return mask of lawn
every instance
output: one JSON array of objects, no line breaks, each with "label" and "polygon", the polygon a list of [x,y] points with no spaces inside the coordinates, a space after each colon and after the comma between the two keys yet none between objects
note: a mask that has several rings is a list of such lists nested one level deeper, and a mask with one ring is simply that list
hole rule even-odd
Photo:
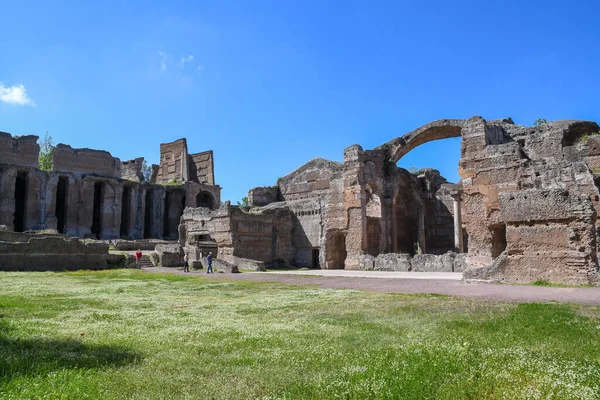
[{"label": "lawn", "polygon": [[330,399],[467,399],[585,399],[600,398],[600,307],[552,304],[511,304],[443,296],[384,294],[257,282],[215,280],[207,277],[158,274],[133,269],[96,272],[52,273],[0,273],[0,398],[5,399]]}]

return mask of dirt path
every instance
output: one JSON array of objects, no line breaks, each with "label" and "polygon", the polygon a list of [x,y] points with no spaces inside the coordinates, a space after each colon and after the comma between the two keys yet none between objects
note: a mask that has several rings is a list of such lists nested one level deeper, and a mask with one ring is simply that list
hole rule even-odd
[{"label": "dirt path", "polygon": [[566,288],[500,284],[466,284],[456,280],[431,278],[425,279],[384,278],[329,276],[312,276],[272,272],[206,275],[202,272],[196,272],[184,273],[181,269],[165,268],[145,268],[149,272],[162,272],[191,275],[202,275],[217,280],[240,280],[274,282],[279,282],[296,285],[315,285],[325,288],[362,290],[366,291],[392,293],[421,293],[440,294],[469,297],[508,302],[546,302],[550,301],[563,302],[575,302],[585,304],[600,304],[600,287],[588,288]]}]

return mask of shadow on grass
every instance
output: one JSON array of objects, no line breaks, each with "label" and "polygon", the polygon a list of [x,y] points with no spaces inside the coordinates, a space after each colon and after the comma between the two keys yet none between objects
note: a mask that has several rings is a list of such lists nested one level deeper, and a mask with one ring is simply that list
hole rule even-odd
[{"label": "shadow on grass", "polygon": [[8,331],[8,326],[5,320],[0,315],[0,382],[8,382],[16,378],[24,376],[35,376],[65,369],[96,369],[108,367],[118,367],[139,362],[143,356],[139,353],[131,351],[121,346],[85,344],[76,339],[60,339],[30,338],[26,339],[7,337]]}]

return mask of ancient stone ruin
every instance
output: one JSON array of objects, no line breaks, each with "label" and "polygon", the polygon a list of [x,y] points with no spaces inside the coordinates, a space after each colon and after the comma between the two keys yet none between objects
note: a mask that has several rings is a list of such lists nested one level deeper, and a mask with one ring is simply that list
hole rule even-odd
[{"label": "ancient stone ruin", "polygon": [[[469,279],[497,279],[512,282],[530,282],[538,280],[577,284],[596,283],[598,271],[596,251],[600,172],[600,137],[597,123],[580,121],[558,121],[531,127],[515,125],[510,119],[490,121],[475,117],[466,120],[444,120],[433,122],[371,150],[355,145],[344,149],[344,164],[322,159],[314,159],[279,180],[275,186],[255,188],[248,193],[250,208],[227,205],[217,210],[185,209],[180,226],[180,243],[194,261],[208,248],[218,248],[220,259],[243,268],[260,268],[273,264],[328,268],[463,272]],[[450,184],[435,170],[427,169],[412,173],[395,165],[401,157],[422,143],[452,137],[462,137],[459,171],[462,178],[458,184]]]},{"label": "ancient stone ruin", "polygon": [[[282,178],[274,186],[251,189],[248,208],[220,202],[220,187],[214,184],[213,152],[189,154],[185,139],[161,145],[161,165],[153,165],[151,182],[142,182],[142,158],[123,162],[102,151],[56,146],[51,173],[37,169],[39,149],[35,135],[16,138],[0,133],[0,223],[15,231],[50,229],[77,237],[142,239],[151,238],[179,239],[179,245],[162,245],[157,251],[171,267],[182,264],[185,253],[190,264],[200,266],[210,250],[221,267],[234,272],[237,268],[262,269],[272,265],[305,267],[413,271],[462,271],[465,278],[517,282],[547,281],[574,284],[596,284],[598,279],[597,244],[597,212],[600,207],[600,128],[595,122],[557,121],[530,127],[516,125],[509,119],[490,121],[475,117],[465,120],[439,120],[426,125],[369,151],[356,144],[345,149],[343,163],[316,158]],[[405,154],[425,142],[452,137],[461,137],[460,183],[449,183],[435,170],[408,171],[395,165]]]},{"label": "ancient stone ruin", "polygon": [[[149,239],[154,238],[177,239],[179,221],[185,207],[199,207],[217,208],[220,203],[220,187],[214,183],[213,152],[188,154],[185,139],[161,145],[161,164],[152,167],[157,173],[146,183],[142,173],[143,158],[122,162],[105,151],[86,149],[75,149],[60,143],[54,149],[51,172],[38,169],[39,148],[36,136],[13,137],[9,134],[0,132],[0,225],[10,232],[42,231],[46,234],[31,237],[3,234],[0,238],[0,269],[60,269],[60,258],[63,262],[63,268],[70,268],[106,266],[107,247],[67,239],[63,234],[73,237],[97,239]],[[93,249],[103,254],[85,257]],[[49,242],[53,242],[58,253],[50,251]],[[60,235],[53,237],[47,232],[52,230]]]},{"label": "ancient stone ruin", "polygon": [[36,136],[13,137],[6,133],[0,133],[0,224],[16,232],[35,230],[54,229],[60,233],[85,238],[105,239],[124,238],[134,239],[153,238],[177,239],[179,220],[185,207],[198,207],[219,208],[221,188],[214,181],[213,152],[188,154],[186,140],[182,139],[174,142],[160,145],[161,153],[160,165],[153,166],[154,175],[149,182],[143,182],[142,170],[143,158],[122,162],[105,151],[86,149],[75,149],[59,143],[54,150],[51,171],[41,171],[38,167],[39,148]]}]

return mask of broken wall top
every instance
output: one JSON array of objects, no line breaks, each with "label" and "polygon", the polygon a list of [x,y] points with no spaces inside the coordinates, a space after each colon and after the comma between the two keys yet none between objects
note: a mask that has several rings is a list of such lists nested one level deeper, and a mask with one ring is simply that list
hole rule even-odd
[{"label": "broken wall top", "polygon": [[315,158],[284,177],[279,179],[277,185],[284,200],[293,200],[298,198],[302,198],[302,194],[307,194],[314,191],[324,190],[329,189],[333,179],[342,177],[344,168],[343,164],[321,158]]},{"label": "broken wall top", "polygon": [[214,165],[213,150],[207,151],[189,155],[191,161],[189,164],[190,173],[188,178],[192,181],[203,184],[211,185],[215,185],[214,172]]},{"label": "broken wall top", "polygon": [[144,157],[140,157],[135,159],[127,161],[123,161],[121,164],[121,168],[122,172],[121,178],[133,181],[140,182],[144,182],[144,177],[142,171],[144,161]]},{"label": "broken wall top", "polygon": [[188,157],[187,142],[184,137],[173,142],[160,144],[160,165],[156,177],[156,183],[168,183],[175,180],[177,181],[184,182],[189,180]]},{"label": "broken wall top", "polygon": [[0,163],[12,164],[29,167],[37,167],[40,148],[36,141],[40,138],[37,136],[31,135],[14,138],[9,134],[4,132],[0,132]]},{"label": "broken wall top", "polygon": [[88,174],[112,178],[121,178],[121,163],[119,159],[114,157],[107,151],[89,149],[85,148],[81,149],[76,149],[64,144],[58,144],[54,150],[53,157],[53,171],[68,172],[79,174]]}]

